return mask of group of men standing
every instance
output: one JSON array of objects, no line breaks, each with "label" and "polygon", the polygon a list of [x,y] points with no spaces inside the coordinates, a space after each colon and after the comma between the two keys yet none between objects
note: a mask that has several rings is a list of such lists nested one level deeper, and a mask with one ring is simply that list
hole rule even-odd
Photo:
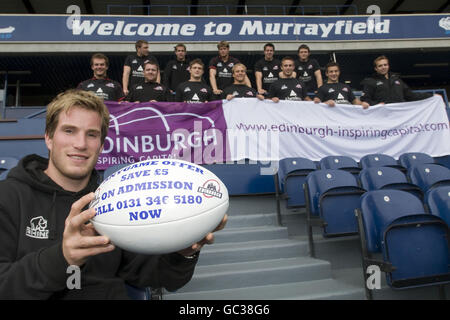
[{"label": "group of men standing", "polygon": [[[105,55],[98,53],[91,57],[91,67],[94,77],[77,85],[79,89],[92,91],[105,100],[138,102],[157,101],[173,101],[193,103],[200,103],[220,99],[231,99],[235,97],[243,97],[263,99],[270,99],[276,103],[280,100],[307,101],[313,100],[316,103],[325,103],[332,108],[336,103],[361,105],[365,109],[371,105],[425,99],[429,94],[419,94],[412,92],[399,76],[389,71],[389,60],[383,55],[374,60],[375,73],[363,81],[363,93],[360,100],[355,97],[350,86],[339,82],[340,66],[335,62],[328,63],[325,68],[326,80],[324,84],[321,70],[318,61],[310,57],[310,48],[303,43],[298,49],[298,59],[286,56],[280,61],[274,57],[275,45],[268,42],[264,47],[264,57],[255,63],[256,89],[252,88],[251,83],[247,75],[247,67],[236,58],[230,55],[230,44],[224,40],[218,43],[218,55],[211,59],[208,66],[209,86],[204,80],[205,66],[201,59],[188,60],[186,46],[180,43],[175,46],[175,59],[170,61],[165,67],[162,78],[158,60],[150,54],[148,41],[140,40],[136,42],[136,53],[127,57],[124,63],[122,85],[107,77],[109,62]],[[312,99],[307,95],[312,93],[316,94]]]}]

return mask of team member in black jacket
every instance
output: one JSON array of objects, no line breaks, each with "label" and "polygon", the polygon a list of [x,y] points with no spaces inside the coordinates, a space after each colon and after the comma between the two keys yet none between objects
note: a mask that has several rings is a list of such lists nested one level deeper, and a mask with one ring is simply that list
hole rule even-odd
[{"label": "team member in black jacket", "polygon": [[421,100],[432,96],[432,94],[426,93],[415,93],[402,81],[398,75],[389,72],[389,61],[387,57],[383,56],[379,56],[374,61],[374,68],[376,72],[372,76],[367,78],[362,81],[363,89],[363,93],[361,97],[361,101],[365,101],[371,105],[393,103]]},{"label": "team member in black jacket", "polygon": [[255,67],[255,74],[256,86],[258,93],[263,95],[267,93],[272,83],[278,80],[279,74],[281,70],[280,66],[281,64],[280,60],[274,58],[274,52],[275,48],[272,43],[267,43],[264,47],[264,57],[256,62]]},{"label": "team member in black jacket", "polygon": [[[143,40],[139,40],[135,42],[136,54],[128,55],[124,63],[122,82],[123,90],[125,95],[128,95],[129,91],[137,84],[140,84],[144,82],[144,63],[148,61],[153,61],[154,63],[158,63],[157,59],[153,56],[149,54],[149,45],[147,41]],[[160,74],[158,70],[157,82],[161,83]]]},{"label": "team member in black jacket", "polygon": [[[180,252],[163,255],[138,255],[117,248],[104,236],[99,236],[89,221],[95,214],[94,208],[85,209],[94,196],[99,177],[94,168],[108,130],[109,122],[108,110],[101,100],[90,92],[72,90],[59,95],[48,107],[45,134],[45,141],[49,150],[49,160],[35,155],[27,156],[20,161],[19,165],[11,170],[6,180],[0,182],[0,299],[127,299],[125,283],[140,287],[165,287],[169,290],[180,288],[191,279],[201,246],[214,240],[212,233],[200,242]],[[80,270],[80,287],[67,286],[72,272],[67,273],[69,265]],[[219,227],[223,227],[227,216]]]},{"label": "team member in black jacket", "polygon": [[327,82],[319,88],[314,100],[315,103],[325,102],[329,107],[334,107],[336,103],[339,104],[350,104],[361,105],[366,110],[370,105],[366,102],[362,102],[354,96],[353,92],[350,86],[339,82],[340,70],[338,63],[334,62],[329,62],[326,67]]},{"label": "team member in black jacket", "polygon": [[82,90],[94,92],[97,96],[105,100],[115,101],[119,101],[124,97],[121,85],[116,81],[112,80],[107,77],[107,72],[109,65],[109,59],[104,55],[100,53],[95,53],[91,58],[91,68],[93,72],[93,77],[80,83],[77,88]]},{"label": "team member in black jacket", "polygon": [[[209,78],[211,86],[215,95],[219,97],[222,93],[223,89],[232,84],[233,82],[232,73],[232,69],[235,64],[240,63],[240,61],[229,54],[230,48],[228,41],[221,41],[217,46],[219,55],[211,59],[209,65]],[[251,83],[246,75],[246,84],[251,88]]]},{"label": "team member in black jacket", "polygon": [[186,46],[183,44],[177,44],[175,47],[175,51],[176,59],[169,61],[164,70],[163,79],[163,84],[173,92],[175,92],[179,84],[183,82],[188,81],[190,77],[189,68],[189,62],[186,58]]},{"label": "team member in black jacket", "polygon": [[236,97],[247,98],[253,98],[257,97],[258,99],[263,100],[264,96],[260,94],[253,88],[249,87],[245,84],[245,80],[247,69],[243,64],[239,63],[234,65],[232,71],[233,76],[234,80],[233,84],[224,89],[222,94],[222,98],[225,99],[230,100]]},{"label": "team member in black jacket", "polygon": [[307,95],[306,87],[304,83],[294,77],[294,69],[295,63],[293,58],[289,57],[284,57],[281,62],[281,68],[280,79],[273,83],[270,87],[268,96],[272,101],[277,102],[280,100],[284,100],[303,101],[301,100],[312,101]]},{"label": "team member in black jacket", "polygon": [[158,102],[170,101],[171,95],[168,89],[163,85],[157,82],[157,77],[159,73],[159,67],[156,62],[149,61],[144,64],[144,73],[145,81],[144,83],[135,85],[131,90],[126,100],[132,102],[153,102],[160,101]]},{"label": "team member in black jacket", "polygon": [[190,80],[182,83],[177,87],[176,92],[175,101],[180,102],[195,103],[199,103],[206,102],[214,100],[214,96],[212,90],[203,80],[204,69],[204,65],[201,59],[196,59],[192,61],[191,60],[189,69],[190,75]]},{"label": "team member in black jacket", "polygon": [[307,45],[303,44],[298,47],[298,57],[299,59],[295,61],[295,67],[296,77],[305,84],[307,88],[307,92],[315,92],[323,83],[322,75],[319,64],[316,59],[310,58],[310,49]]}]

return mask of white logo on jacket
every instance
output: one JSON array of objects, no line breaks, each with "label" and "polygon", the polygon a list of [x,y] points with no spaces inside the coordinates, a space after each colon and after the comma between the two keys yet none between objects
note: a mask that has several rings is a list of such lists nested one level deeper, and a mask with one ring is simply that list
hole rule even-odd
[{"label": "white logo on jacket", "polygon": [[43,216],[37,216],[39,217],[32,218],[30,221],[30,226],[26,228],[26,236],[33,238],[40,239],[48,239],[49,237],[49,232],[48,227],[47,220],[42,217]]}]

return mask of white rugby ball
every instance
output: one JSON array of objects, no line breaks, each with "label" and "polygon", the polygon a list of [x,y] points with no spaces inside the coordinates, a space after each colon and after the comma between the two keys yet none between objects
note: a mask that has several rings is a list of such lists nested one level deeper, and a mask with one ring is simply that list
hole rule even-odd
[{"label": "white rugby ball", "polygon": [[95,199],[91,202],[90,207],[95,207],[96,213],[95,217],[91,220],[97,232],[108,237],[115,246],[132,252],[144,254],[164,254],[178,251],[188,247],[197,242],[218,226],[228,209],[229,199],[227,188],[220,179],[207,169],[192,163],[176,159],[157,159],[134,163],[117,171],[105,179],[95,192]]}]

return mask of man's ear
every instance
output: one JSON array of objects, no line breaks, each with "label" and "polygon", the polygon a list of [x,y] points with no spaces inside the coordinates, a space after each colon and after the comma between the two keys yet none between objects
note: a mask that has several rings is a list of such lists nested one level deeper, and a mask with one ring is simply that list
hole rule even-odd
[{"label": "man's ear", "polygon": [[53,139],[49,137],[49,135],[46,131],[45,136],[45,143],[49,151],[53,150],[52,149]]}]

